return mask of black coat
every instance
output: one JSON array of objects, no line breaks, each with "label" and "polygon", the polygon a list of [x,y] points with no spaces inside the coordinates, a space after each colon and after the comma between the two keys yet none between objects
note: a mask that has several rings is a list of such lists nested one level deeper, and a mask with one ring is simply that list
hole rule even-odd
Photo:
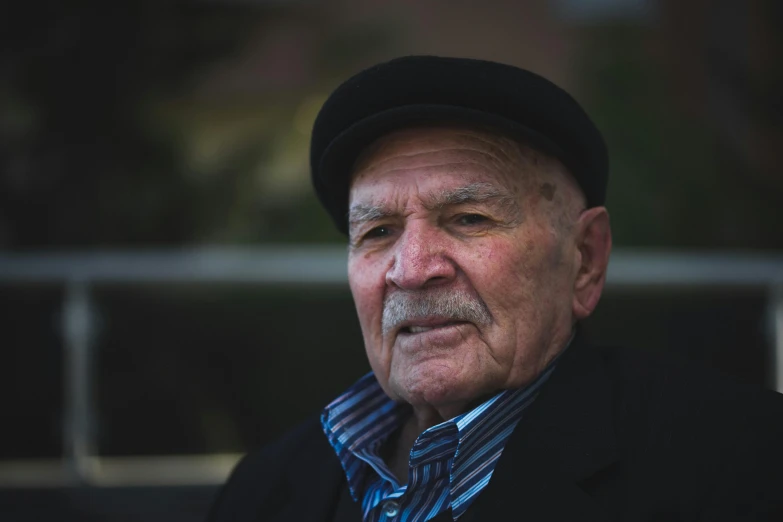
[{"label": "black coat", "polygon": [[[510,438],[489,483],[459,522],[517,520],[525,522],[602,521],[713,521],[758,520],[783,521],[783,396],[736,383],[731,379],[681,363],[668,362],[630,350],[592,347],[577,339],[562,357],[557,368]],[[269,522],[361,521],[359,506],[348,499],[342,468],[315,418],[274,445],[244,458],[234,471],[212,509],[209,522]],[[436,520],[451,520],[449,511]]]}]

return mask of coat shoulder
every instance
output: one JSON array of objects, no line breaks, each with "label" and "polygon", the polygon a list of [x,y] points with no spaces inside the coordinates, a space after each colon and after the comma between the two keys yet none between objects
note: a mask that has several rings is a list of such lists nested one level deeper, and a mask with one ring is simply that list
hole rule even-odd
[{"label": "coat shoulder", "polygon": [[645,409],[648,415],[656,415],[694,424],[707,426],[714,422],[725,424],[729,418],[742,418],[748,428],[753,428],[761,421],[761,427],[783,429],[783,395],[742,381],[689,360],[674,358],[644,351],[614,347],[599,347],[598,352],[603,361],[615,394],[616,402],[622,413],[638,408]]},{"label": "coat shoulder", "polygon": [[628,467],[628,478],[642,490],[661,492],[659,498],[670,498],[672,511],[700,513],[712,520],[756,520],[783,520],[783,410],[783,395],[751,385],[689,361],[672,359],[654,354],[619,348],[599,348],[598,352],[603,360],[613,393],[615,426],[619,448]]}]

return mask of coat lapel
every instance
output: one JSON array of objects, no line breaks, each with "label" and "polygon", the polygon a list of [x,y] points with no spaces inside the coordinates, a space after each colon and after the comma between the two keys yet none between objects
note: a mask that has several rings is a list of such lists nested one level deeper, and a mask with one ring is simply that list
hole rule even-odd
[{"label": "coat lapel", "polygon": [[496,467],[489,485],[480,495],[466,514],[466,520],[512,520],[517,518],[531,522],[558,521],[591,521],[608,520],[608,516],[581,487],[580,483],[617,461],[616,441],[613,428],[611,388],[600,357],[577,336],[559,362],[557,368],[510,438]]}]

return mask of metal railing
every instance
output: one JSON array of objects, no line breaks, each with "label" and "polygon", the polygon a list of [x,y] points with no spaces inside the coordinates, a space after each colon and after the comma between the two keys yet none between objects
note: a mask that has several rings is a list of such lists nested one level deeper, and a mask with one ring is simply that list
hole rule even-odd
[{"label": "metal railing", "polygon": [[[216,484],[223,481],[239,456],[230,454],[191,456],[110,458],[98,456],[94,438],[95,413],[92,409],[91,361],[95,342],[96,315],[91,296],[91,285],[103,283],[237,283],[264,285],[347,287],[346,248],[337,246],[313,246],[309,247],[267,247],[251,249],[203,249],[168,251],[87,252],[32,254],[0,254],[0,283],[57,283],[65,286],[62,320],[63,344],[65,351],[65,388],[64,455],[63,460],[0,462],[0,487],[30,486],[41,487],[87,484],[97,485]],[[770,361],[774,387],[783,393],[783,256],[739,254],[706,254],[621,250],[613,253],[607,279],[607,291],[701,288],[751,289],[766,292],[770,322]]]}]

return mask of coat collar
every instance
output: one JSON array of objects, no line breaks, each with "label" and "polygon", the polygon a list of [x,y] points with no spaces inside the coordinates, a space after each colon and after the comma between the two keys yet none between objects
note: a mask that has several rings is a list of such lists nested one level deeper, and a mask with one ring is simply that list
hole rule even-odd
[{"label": "coat collar", "polygon": [[599,354],[584,342],[579,332],[572,345],[563,355],[556,370],[509,439],[488,486],[474,503],[470,520],[505,520],[517,514],[530,521],[605,520],[609,518],[581,487],[581,483],[618,460],[613,422],[611,386]]}]

